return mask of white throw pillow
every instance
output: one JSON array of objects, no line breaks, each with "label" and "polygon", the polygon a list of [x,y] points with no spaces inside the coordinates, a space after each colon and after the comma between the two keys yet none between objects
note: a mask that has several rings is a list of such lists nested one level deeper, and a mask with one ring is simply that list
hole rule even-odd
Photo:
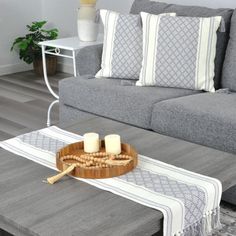
[{"label": "white throw pillow", "polygon": [[216,53],[217,31],[223,18],[220,16],[206,18],[190,17],[180,17],[158,16],[142,12],[141,14],[143,25],[143,58],[142,67],[139,80],[135,85],[142,86],[152,86],[175,87],[214,92],[215,91],[213,78],[214,78],[214,62]]},{"label": "white throw pillow", "polygon": [[[122,14],[113,11],[105,10],[100,10],[100,14],[104,27],[104,40],[101,70],[96,74],[96,78],[107,77],[126,79],[131,79],[138,80],[142,65],[142,57],[143,59],[142,51],[143,39],[141,23],[141,19],[140,15]],[[176,14],[167,13],[162,15],[170,15],[175,16]]]}]

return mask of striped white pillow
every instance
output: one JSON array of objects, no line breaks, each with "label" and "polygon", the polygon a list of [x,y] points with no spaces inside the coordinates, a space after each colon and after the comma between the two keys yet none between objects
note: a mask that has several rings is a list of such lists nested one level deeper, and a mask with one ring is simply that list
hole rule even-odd
[{"label": "striped white pillow", "polygon": [[[121,14],[113,11],[105,10],[100,10],[100,14],[104,27],[104,40],[101,70],[96,74],[96,78],[107,77],[126,79],[131,79],[138,80],[142,65],[142,52],[143,38],[141,24],[141,19],[140,15],[125,14]],[[166,13],[162,15],[171,15],[175,16],[176,14]]]},{"label": "striped white pillow", "polygon": [[213,77],[214,79],[214,62],[216,53],[217,31],[223,18],[220,16],[206,18],[188,17],[180,17],[158,16],[142,12],[141,14],[143,25],[143,58],[142,67],[139,80],[135,85],[142,86],[152,86],[177,87],[198,90],[203,90],[213,92],[215,91]]}]

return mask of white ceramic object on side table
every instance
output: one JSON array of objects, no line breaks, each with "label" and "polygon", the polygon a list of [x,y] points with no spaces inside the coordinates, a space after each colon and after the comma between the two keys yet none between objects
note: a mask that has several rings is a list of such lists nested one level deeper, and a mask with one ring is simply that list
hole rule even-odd
[{"label": "white ceramic object on side table", "polygon": [[96,41],[98,36],[99,29],[99,25],[96,21],[97,13],[96,8],[94,4],[81,4],[81,5],[80,9],[79,7],[77,24],[78,28],[78,34],[81,41],[90,42]]}]

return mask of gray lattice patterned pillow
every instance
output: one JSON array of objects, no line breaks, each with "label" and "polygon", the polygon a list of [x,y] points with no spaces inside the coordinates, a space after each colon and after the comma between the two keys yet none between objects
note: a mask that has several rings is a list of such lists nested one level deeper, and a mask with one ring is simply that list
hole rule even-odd
[{"label": "gray lattice patterned pillow", "polygon": [[217,31],[220,25],[222,18],[221,16],[205,18],[191,17],[174,17],[154,15],[142,12],[141,15],[143,23],[143,62],[139,80],[136,85],[143,86],[152,86],[177,87],[198,90],[203,90],[213,92],[215,91],[213,77],[214,79],[214,62],[216,53]]},{"label": "gray lattice patterned pillow", "polygon": [[[141,20],[140,15],[134,15],[122,14],[115,12],[107,10],[100,10],[100,14],[104,27],[104,42],[102,59],[101,70],[96,74],[96,78],[107,77],[113,78],[130,79],[138,80],[142,64],[142,48],[143,40],[142,35]],[[167,13],[163,15],[171,15],[175,16],[176,15]]]}]

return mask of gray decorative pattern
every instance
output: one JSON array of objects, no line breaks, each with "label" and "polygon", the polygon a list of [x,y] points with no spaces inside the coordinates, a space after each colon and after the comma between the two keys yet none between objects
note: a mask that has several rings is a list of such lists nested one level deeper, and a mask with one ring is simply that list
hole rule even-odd
[{"label": "gray decorative pattern", "polygon": [[142,31],[140,25],[139,27],[140,16],[134,15],[122,15],[120,14],[118,18],[115,34],[114,41],[113,53],[112,58],[112,64],[111,68],[112,72],[112,77],[121,78],[138,79],[141,68],[142,60]]},{"label": "gray decorative pattern", "polygon": [[146,188],[164,195],[174,197],[183,201],[185,208],[186,213],[185,216],[185,228],[192,224],[198,221],[202,218],[203,213],[206,200],[205,199],[205,193],[200,189],[195,186],[189,185],[176,181],[165,176],[152,173],[148,171],[143,170],[139,168],[137,168],[129,173],[120,177],[119,178],[128,182],[131,182],[137,185],[142,186]]},{"label": "gray decorative pattern", "polygon": [[166,16],[161,18],[157,40],[158,42],[156,57],[157,62],[156,67],[156,76],[155,80],[157,85],[167,87],[180,87],[184,88],[195,89],[195,76],[197,57],[198,44],[199,28],[199,24],[200,20],[197,18],[175,17],[170,17]]},{"label": "gray decorative pattern", "polygon": [[33,146],[37,148],[55,153],[60,149],[69,144],[66,143],[49,137],[44,135],[39,132],[35,131],[36,132],[33,132],[19,136],[18,138],[23,142]]}]

